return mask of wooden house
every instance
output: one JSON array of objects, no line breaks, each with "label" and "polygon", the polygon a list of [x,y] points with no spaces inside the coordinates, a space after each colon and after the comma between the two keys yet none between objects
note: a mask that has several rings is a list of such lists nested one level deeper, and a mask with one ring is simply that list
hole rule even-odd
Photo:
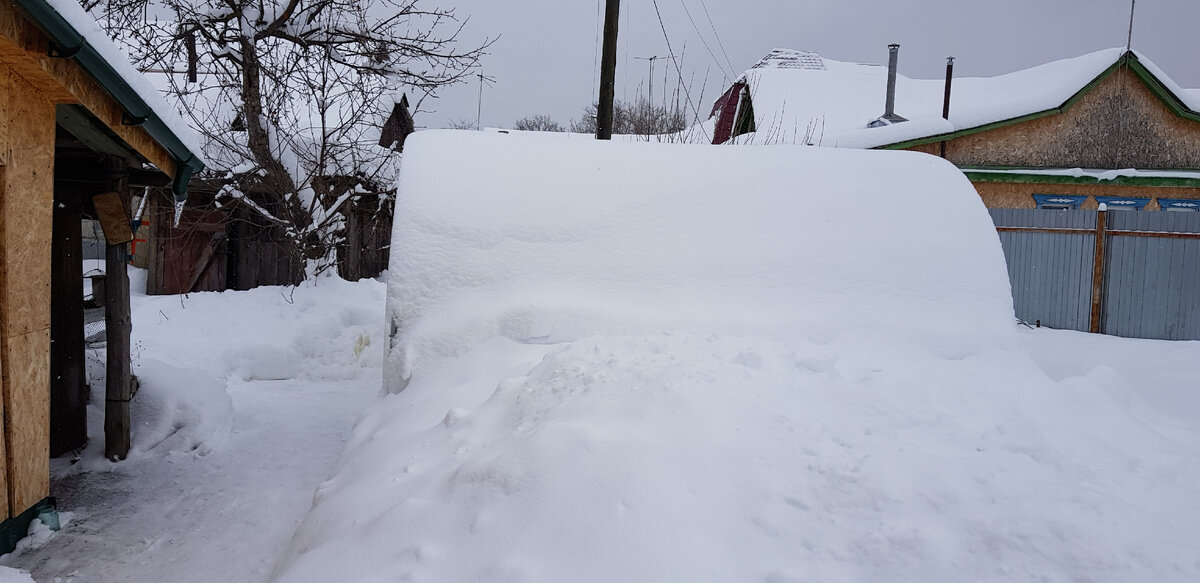
[{"label": "wooden house", "polygon": [[895,46],[890,67],[832,61],[813,53],[778,49],[756,64],[713,105],[714,143],[798,143],[820,146],[914,150],[940,156],[962,168],[989,208],[1095,208],[1103,201],[1109,209],[1200,211],[1200,91],[1181,88],[1145,56],[1132,50],[1110,49],[992,78],[952,78],[952,65],[945,80],[910,79],[896,73]]},{"label": "wooden house", "polygon": [[129,399],[133,389],[130,375],[128,281],[124,270],[129,233],[129,190],[143,186],[165,187],[182,201],[190,176],[203,167],[186,131],[153,90],[149,90],[78,5],[34,0],[16,0],[0,5],[0,387],[3,422],[0,445],[0,552],[8,552],[38,514],[53,513],[49,489],[49,457],[81,447],[86,441],[86,383],[83,365],[83,296],[80,217],[94,215],[107,220],[108,379],[106,389],[106,455],[122,459],[129,448]]}]

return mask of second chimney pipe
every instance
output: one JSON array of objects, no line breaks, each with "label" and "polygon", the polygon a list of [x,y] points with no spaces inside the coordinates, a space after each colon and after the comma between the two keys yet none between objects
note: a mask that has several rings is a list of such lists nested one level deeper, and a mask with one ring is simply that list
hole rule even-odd
[{"label": "second chimney pipe", "polygon": [[888,44],[889,54],[889,60],[886,99],[884,118],[890,120],[895,114],[894,110],[898,62],[898,56],[899,44]]},{"label": "second chimney pipe", "polygon": [[948,57],[947,61],[943,110],[943,118],[948,120],[950,108],[954,61],[955,57]]}]

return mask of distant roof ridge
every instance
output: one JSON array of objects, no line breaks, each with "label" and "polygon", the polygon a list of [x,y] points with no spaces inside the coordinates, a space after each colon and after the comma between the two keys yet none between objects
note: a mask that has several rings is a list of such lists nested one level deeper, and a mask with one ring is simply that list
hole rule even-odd
[{"label": "distant roof ridge", "polygon": [[772,68],[777,69],[792,69],[825,70],[824,60],[817,52],[778,48],[773,50],[752,67],[752,69]]}]

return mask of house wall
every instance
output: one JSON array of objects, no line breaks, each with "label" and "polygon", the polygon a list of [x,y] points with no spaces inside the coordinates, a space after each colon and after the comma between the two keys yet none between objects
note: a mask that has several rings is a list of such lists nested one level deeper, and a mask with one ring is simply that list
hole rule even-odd
[{"label": "house wall", "polygon": [[[1200,123],[1178,117],[1158,99],[1135,74],[1125,69],[1120,69],[1101,82],[1063,113],[950,140],[946,144],[946,159],[960,166],[990,166],[1170,169],[1200,169]],[[938,144],[926,144],[918,149],[935,154],[939,153]]]},{"label": "house wall", "polygon": [[1104,185],[1100,184],[1085,185],[1067,184],[1007,183],[989,183],[975,182],[975,186],[987,208],[1037,208],[1033,194],[1054,194],[1084,196],[1092,197],[1082,204],[1080,208],[1094,210],[1098,205],[1095,196],[1106,196],[1152,198],[1151,202],[1143,209],[1147,211],[1160,210],[1157,198],[1184,199],[1200,199],[1200,188]]},{"label": "house wall", "polygon": [[[1158,99],[1134,73],[1122,68],[1102,81],[1065,112],[955,139],[945,142],[945,158],[959,166],[1125,169],[1200,169],[1200,124],[1177,116]],[[1154,199],[1143,210],[1160,210],[1156,198],[1200,199],[1200,188],[1142,186],[975,182],[975,187],[988,208],[1035,208],[1034,194],[1143,197]],[[914,146],[907,149],[941,156],[941,142]],[[1081,208],[1096,209],[1097,201],[1090,197]]]},{"label": "house wall", "polygon": [[55,131],[55,105],[40,88],[32,84],[5,62],[0,60],[0,164],[4,173],[0,181],[0,353],[4,365],[0,376],[4,422],[4,503],[0,505],[4,518],[13,517],[41,501],[49,492],[49,384],[50,308],[50,266],[54,153]]}]

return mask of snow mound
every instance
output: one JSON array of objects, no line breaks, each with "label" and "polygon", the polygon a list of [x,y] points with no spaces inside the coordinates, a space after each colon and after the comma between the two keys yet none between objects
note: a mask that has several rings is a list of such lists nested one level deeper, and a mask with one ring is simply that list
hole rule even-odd
[{"label": "snow mound", "polygon": [[453,356],[497,334],[525,342],[558,342],[598,334],[626,334],[664,331],[830,335],[836,330],[869,328],[928,338],[946,350],[967,350],[998,335],[1013,341],[1011,300],[1002,252],[987,212],[961,172],[939,158],[906,152],[853,152],[785,147],[738,148],[528,139],[517,135],[420,131],[404,161],[395,223],[388,303],[393,346],[384,367],[389,390],[399,390],[423,357]]},{"label": "snow mound", "polygon": [[[547,356],[524,371],[500,380],[482,401],[467,399],[442,374],[418,375],[403,395],[384,399],[351,440],[341,470],[319,491],[314,509],[292,546],[297,555],[280,581],[689,581],[870,581],[1189,580],[1173,574],[1198,572],[1189,537],[1196,512],[1181,516],[1200,471],[1184,462],[1196,452],[1151,431],[1094,385],[1078,379],[1033,419],[1021,403],[1058,389],[1018,355],[995,353],[952,361],[917,347],[892,345],[864,335],[843,335],[828,344],[792,343],[749,337],[670,335],[593,338],[543,350]],[[534,360],[503,342],[462,357],[456,365]],[[1054,427],[1076,411],[1104,408],[1101,419],[1110,435]],[[437,418],[429,401],[455,404]]]},{"label": "snow mound", "polygon": [[1122,376],[1105,367],[1055,381],[1044,373],[1019,343],[998,238],[977,196],[958,172],[935,158],[912,154],[769,147],[728,148],[589,143],[431,132],[410,138],[400,186],[388,299],[393,348],[385,368],[385,392],[360,422],[275,574],[278,582],[359,581],[609,582],[614,581],[1196,581],[1200,562],[1193,546],[1200,520],[1194,485],[1200,478],[1200,431],[1147,417]]},{"label": "snow mound", "polygon": [[36,583],[32,577],[27,571],[0,566],[0,583]]},{"label": "snow mound", "polygon": [[194,293],[183,296],[139,296],[134,299],[135,320],[139,325],[132,330],[137,353],[172,364],[201,369],[218,378],[230,380],[345,379],[354,378],[381,365],[385,341],[381,319],[384,297],[384,284],[371,281],[351,283],[336,277],[322,277],[294,287],[268,286],[247,291]]}]

